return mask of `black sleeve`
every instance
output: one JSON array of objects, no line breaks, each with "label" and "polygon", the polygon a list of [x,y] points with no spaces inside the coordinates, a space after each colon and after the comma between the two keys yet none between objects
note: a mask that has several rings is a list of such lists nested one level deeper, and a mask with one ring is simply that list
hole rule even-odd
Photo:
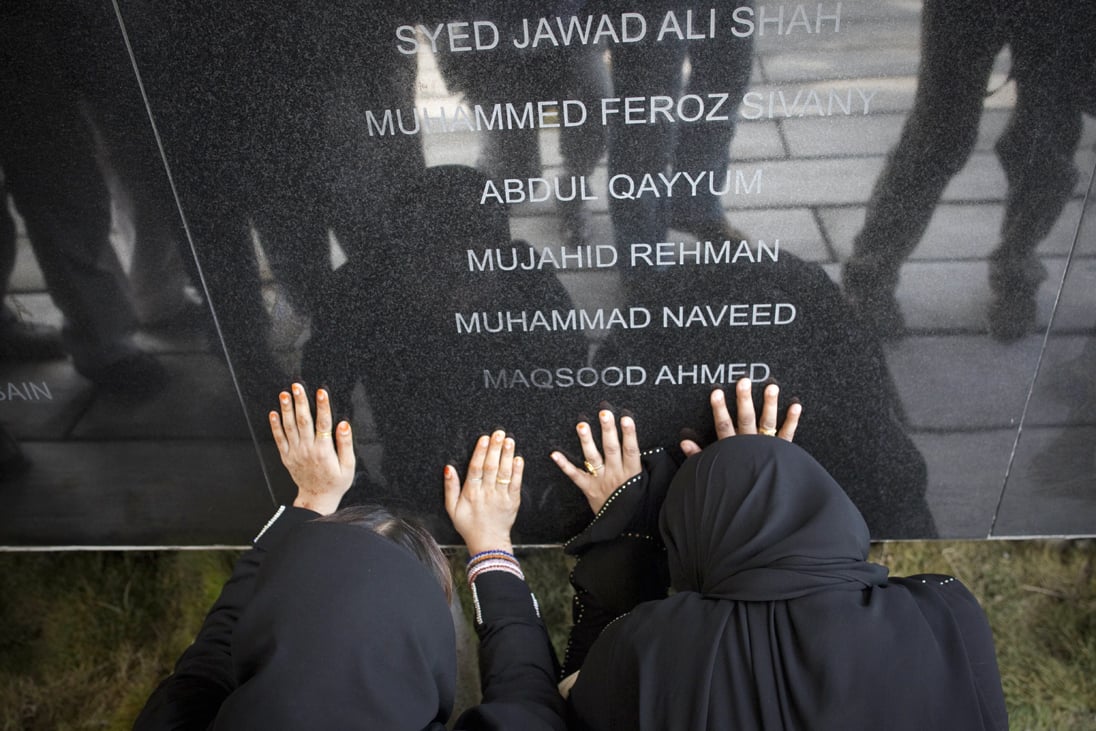
[{"label": "black sleeve", "polygon": [[458,731],[496,731],[520,729],[524,731],[563,731],[567,728],[565,718],[565,701],[558,692],[556,679],[558,664],[535,600],[527,584],[515,575],[502,571],[489,571],[478,575],[472,587],[476,629],[480,639],[479,654],[482,694],[482,704],[463,713],[454,727]]},{"label": "black sleeve", "polygon": [[666,451],[658,449],[643,454],[643,471],[616,490],[586,528],[563,546],[566,553],[580,557],[570,577],[574,592],[572,611],[573,621],[561,675],[565,677],[579,670],[590,648],[607,625],[642,602],[666,597],[669,578],[664,546],[659,533],[658,518],[667,490],[678,465]]},{"label": "black sleeve", "polygon": [[176,663],[173,673],[155,689],[135,723],[134,731],[157,731],[195,729],[208,729],[225,698],[236,688],[230,651],[232,630],[251,597],[255,578],[266,552],[279,543],[295,526],[319,516],[315,512],[299,508],[287,507],[281,509],[256,538],[252,548],[238,559],[231,575],[205,619],[197,637]]},{"label": "black sleeve", "polygon": [[891,582],[905,585],[910,593],[945,609],[925,617],[931,627],[939,636],[947,637],[949,626],[942,623],[942,618],[947,617],[960,634],[952,645],[963,649],[970,670],[972,683],[977,695],[985,727],[1007,731],[1009,725],[1003,690],[991,627],[983,609],[968,588],[954,577],[936,574],[921,574],[903,578],[892,578]]}]

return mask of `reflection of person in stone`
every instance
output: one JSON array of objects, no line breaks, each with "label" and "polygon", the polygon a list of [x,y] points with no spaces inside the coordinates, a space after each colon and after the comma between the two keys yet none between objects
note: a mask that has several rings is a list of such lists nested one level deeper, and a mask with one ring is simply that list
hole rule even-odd
[{"label": "reflection of person in stone", "polygon": [[[336,511],[353,478],[355,462],[350,424],[334,424],[327,392],[318,391],[315,424],[304,387],[295,383],[269,418],[277,448],[299,491],[291,507],[282,506],[240,559],[195,640],[178,661],[173,674],[153,692],[134,727],[139,731],[182,728],[247,729],[443,729],[452,710],[456,681],[455,635],[448,602],[453,591],[448,561],[427,532],[376,507]],[[478,439],[462,488],[456,469],[445,467],[445,507],[473,555],[468,571],[477,609],[476,618],[485,703],[462,714],[453,728],[472,730],[503,729],[564,730],[563,701],[556,688],[556,661],[543,623],[510,544],[510,532],[519,506],[523,461],[516,455],[514,441],[501,432]]]},{"label": "reflection of person in stone", "polygon": [[[611,49],[613,94],[615,98],[668,96],[676,100],[688,93],[707,100],[709,94],[727,94],[720,121],[699,120],[694,123],[625,124],[622,114],[610,115],[608,175],[628,174],[634,178],[666,172],[710,173],[721,182],[729,167],[730,144],[734,133],[737,105],[748,86],[752,63],[753,36],[738,37],[729,32],[731,6],[716,8],[716,37],[687,41],[668,38],[616,45]],[[737,241],[744,237],[726,221],[721,197],[704,190],[696,196],[666,198],[645,196],[636,200],[610,198],[610,211],[618,250],[637,242],[650,243],[664,241],[668,227],[692,233],[698,240]],[[666,10],[666,5],[605,0],[607,8],[635,11],[648,6],[661,12],[648,12],[648,23],[660,21]],[[681,2],[670,4],[683,24],[686,10],[703,19],[699,25],[707,29],[707,12]],[[683,68],[687,57],[691,70],[686,80]],[[753,6],[752,0],[734,5]]]},{"label": "reflection of person in stone", "polygon": [[[520,331],[463,332],[455,318],[529,307],[567,311],[573,307],[567,292],[551,270],[478,270],[470,261],[500,251],[528,251],[528,244],[510,239],[508,210],[502,204],[478,202],[486,177],[477,170],[464,166],[431,166],[402,192],[403,230],[372,245],[385,256],[352,258],[332,275],[330,293],[313,321],[312,337],[304,349],[301,374],[310,382],[327,385],[340,402],[348,402],[357,384],[362,383],[383,451],[380,480],[373,473],[364,497],[356,486],[349,499],[382,495],[385,504],[400,504],[419,510],[429,499],[416,475],[419,444],[428,443],[450,459],[462,457],[470,435],[457,433],[436,414],[462,414],[469,424],[490,423],[510,413],[513,391],[484,385],[485,369],[553,368],[585,363],[588,349],[582,332],[574,329],[544,330],[529,334]],[[527,390],[520,413],[514,413],[508,427],[529,447],[539,446],[543,425],[559,408],[558,395],[548,388]],[[428,397],[431,409],[414,407]],[[436,534],[447,526],[430,525]]]},{"label": "reflection of person in stone", "polygon": [[[518,49],[513,43],[501,43],[497,49],[469,54],[439,54],[436,60],[451,91],[462,91],[469,102],[486,106],[509,103],[517,107],[529,102],[579,100],[592,115],[599,99],[610,95],[610,85],[601,47],[592,45],[556,46],[546,43],[535,48]],[[540,177],[543,173],[538,129],[530,128],[481,131],[481,147],[477,167],[492,179]],[[591,118],[586,124],[560,128],[558,145],[563,167],[557,177],[587,176],[593,172],[605,149],[605,129]],[[576,196],[570,200],[558,202],[560,237],[566,246],[586,245],[588,237],[589,212],[583,200]],[[503,37],[519,37],[516,20],[508,16],[521,16],[528,12],[528,5],[496,2],[477,4],[480,14],[500,24]]]},{"label": "reflection of person in stone", "polygon": [[385,226],[399,227],[397,200],[391,197],[405,175],[411,177],[424,166],[420,138],[402,135],[378,144],[365,133],[365,107],[409,107],[414,95],[415,59],[393,52],[385,41],[398,20],[416,16],[416,2],[363,3],[346,1],[302,4],[289,0],[274,0],[258,4],[169,3],[127,2],[122,10],[177,189],[219,328],[239,385],[252,411],[275,382],[282,381],[277,359],[271,358],[275,322],[267,309],[252,228],[257,231],[272,274],[298,315],[315,317],[321,301],[327,298],[331,264],[330,229],[335,231],[342,249],[351,258],[366,255],[365,246],[383,239]]},{"label": "reflection of person in stone", "polygon": [[[133,337],[137,325],[121,267],[109,242],[111,202],[95,157],[94,138],[79,105],[86,60],[81,55],[79,13],[61,15],[30,7],[5,5],[0,13],[0,131],[0,164],[15,207],[25,222],[30,242],[52,299],[64,316],[63,341],[78,371],[105,391],[127,396],[149,395],[163,387],[167,377],[160,363],[138,347]],[[10,239],[13,229],[4,222],[0,236]],[[0,250],[12,250],[11,241],[0,242]],[[6,275],[0,289],[8,285]]]},{"label": "reflection of person in stone", "polygon": [[1,170],[0,172],[0,363],[19,361],[41,361],[65,358],[65,352],[59,332],[55,329],[23,318],[3,300],[3,296],[8,290],[15,267],[16,253],[16,226],[10,212],[8,198]]},{"label": "reflection of person in stone", "polygon": [[1080,135],[1085,98],[1096,81],[1096,43],[1096,5],[1089,0],[1061,0],[1055,3],[1023,0],[926,0],[922,12],[921,59],[915,103],[899,140],[873,190],[864,227],[854,241],[853,253],[843,272],[846,295],[882,338],[901,335],[905,325],[894,294],[901,264],[919,242],[947,183],[964,165],[975,143],[986,89],[995,58],[1004,45],[1010,48],[1017,101],[1007,128],[995,146],[1008,183],[1000,243],[988,262],[993,299],[989,311],[989,332],[998,339],[1013,340],[1031,331],[1036,319],[1035,293],[1047,273],[1034,252],[1058,217],[1077,180],[1072,157]]},{"label": "reflection of person in stone", "polygon": [[800,414],[793,408],[779,425],[777,387],[768,386],[758,419],[748,382],[736,391],[736,418],[719,392],[711,400],[718,439],[703,450],[693,441],[680,444],[687,457],[680,467],[661,449],[640,452],[634,421],[622,417],[620,438],[612,412],[600,418],[601,449],[585,423],[578,426],[587,469],[583,472],[558,454],[555,459],[586,496],[595,517],[565,548],[579,559],[572,573],[574,622],[562,675],[572,718],[584,729],[792,729],[1008,729],[1007,715],[990,626],[976,599],[954,577],[926,574],[905,578],[889,577],[886,567],[868,562],[869,534],[863,518],[835,480],[804,450],[792,443]]},{"label": "reflection of person in stone", "polygon": [[[660,443],[672,439],[677,424],[696,422],[697,395],[747,374],[759,382],[778,374],[783,391],[811,405],[810,417],[797,432],[797,442],[814,455],[845,489],[878,538],[935,538],[936,527],[925,497],[928,476],[924,458],[906,430],[902,407],[880,343],[854,316],[836,284],[817,263],[806,262],[781,250],[778,260],[732,265],[719,264],[677,267],[656,275],[666,284],[648,289],[638,303],[652,313],[654,327],[613,331],[595,355],[597,367],[625,363],[643,367],[649,377],[637,385],[605,391],[609,402],[642,410],[648,418],[647,436]],[[762,319],[730,321],[732,307],[743,313],[752,308],[765,314]],[[680,325],[667,321],[668,313],[685,321]],[[771,315],[778,310],[785,313],[780,319]]]}]

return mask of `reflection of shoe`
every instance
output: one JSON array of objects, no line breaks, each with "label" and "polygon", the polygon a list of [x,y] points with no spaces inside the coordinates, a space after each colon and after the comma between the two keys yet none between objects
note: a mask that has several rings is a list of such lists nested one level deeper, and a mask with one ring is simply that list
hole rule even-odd
[{"label": "reflection of shoe", "polygon": [[558,205],[559,224],[561,237],[564,245],[570,247],[584,246],[588,243],[590,236],[590,214],[587,205],[581,200],[561,202]]},{"label": "reflection of shoe", "polygon": [[1046,267],[1034,256],[1016,258],[995,254],[990,261],[989,281],[993,297],[988,313],[989,331],[992,337],[1003,342],[1014,341],[1032,332],[1035,328],[1037,304],[1035,295],[1040,284],[1047,276]]},{"label": "reflection of shoe", "polygon": [[141,324],[142,330],[169,335],[210,334],[213,330],[209,309],[202,303],[194,301],[187,301],[184,305],[166,317],[142,320]]},{"label": "reflection of shoe", "polygon": [[539,145],[535,136],[502,134],[495,132],[482,136],[480,153],[475,166],[488,177],[499,179],[506,178],[522,178],[539,177],[542,172]]},{"label": "reflection of shoe", "polygon": [[51,327],[17,319],[14,315],[9,318],[0,313],[0,361],[9,362],[30,362],[60,359],[66,356],[59,331]]},{"label": "reflection of shoe", "polygon": [[894,291],[896,282],[893,277],[883,274],[879,267],[850,259],[843,268],[843,286],[846,298],[854,312],[861,318],[862,324],[866,327],[879,339],[885,341],[897,340],[904,336],[906,328],[904,319],[896,299]]},{"label": "reflection of shoe", "polygon": [[101,391],[125,401],[139,401],[153,396],[167,386],[167,372],[155,357],[143,352],[137,352],[109,365],[90,369],[78,369],[81,374],[93,382]]},{"label": "reflection of shoe", "polygon": [[29,468],[31,463],[22,452],[13,436],[4,428],[0,426],[0,481],[12,479],[23,473]]},{"label": "reflection of shoe", "polygon": [[1006,295],[996,295],[990,305],[988,312],[989,333],[994,339],[1004,342],[1011,342],[1019,339],[1034,331],[1036,316],[1036,301],[1033,293],[1013,293]]}]

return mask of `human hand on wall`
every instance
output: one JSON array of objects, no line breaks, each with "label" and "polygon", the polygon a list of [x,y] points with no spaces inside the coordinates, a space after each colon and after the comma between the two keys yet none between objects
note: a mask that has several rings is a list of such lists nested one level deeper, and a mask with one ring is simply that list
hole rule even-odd
[{"label": "human hand on wall", "polygon": [[577,467],[560,451],[552,452],[551,457],[564,473],[584,494],[592,511],[597,514],[613,492],[630,479],[642,472],[641,456],[634,419],[630,416],[621,416],[620,421],[620,437],[617,430],[616,417],[610,409],[602,408],[598,415],[604,457],[600,454],[594,439],[591,426],[585,421],[579,422],[576,427],[584,458],[584,470]]},{"label": "human hand on wall", "polygon": [[513,552],[510,533],[520,507],[521,487],[524,459],[516,454],[516,442],[500,429],[488,436],[484,435],[477,440],[462,488],[458,471],[451,465],[446,465],[444,473],[445,506],[455,528],[464,540],[470,554],[475,555],[485,551],[498,550]]},{"label": "human hand on wall", "polygon": [[280,395],[280,411],[271,411],[269,415],[271,430],[282,461],[298,488],[298,494],[292,505],[328,515],[336,511],[342,498],[352,484],[356,462],[350,424],[344,420],[332,432],[332,415],[329,395],[325,389],[318,389],[316,396],[316,417],[314,426],[309,403],[303,386],[295,382],[290,389],[292,394],[283,391]]},{"label": "human hand on wall", "polygon": [[[735,390],[736,402],[737,428],[731,417],[723,390],[718,388],[711,391],[710,400],[717,439],[722,439],[741,434],[762,434],[792,441],[802,412],[802,404],[794,403],[788,407],[783,424],[777,429],[779,385],[771,383],[764,388],[760,424],[757,419],[752,394],[752,383],[749,378],[742,378],[736,384]],[[695,441],[687,439],[680,442],[680,447],[687,457],[700,452],[702,448]]]}]

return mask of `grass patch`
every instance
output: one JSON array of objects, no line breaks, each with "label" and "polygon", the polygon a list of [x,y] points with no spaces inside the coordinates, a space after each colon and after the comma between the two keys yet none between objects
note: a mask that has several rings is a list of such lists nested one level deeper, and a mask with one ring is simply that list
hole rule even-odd
[{"label": "grass patch", "polygon": [[[235,552],[23,553],[0,554],[0,730],[129,729],[145,700],[192,638],[230,571]],[[874,545],[872,558],[888,565],[896,576],[929,571],[955,575],[967,584],[984,605],[994,632],[1013,731],[1088,731],[1096,727],[1096,541],[955,542],[899,542]],[[558,650],[565,645],[570,609],[569,562],[559,549],[524,552],[522,562]],[[463,556],[458,553],[451,558],[462,580]]]}]

